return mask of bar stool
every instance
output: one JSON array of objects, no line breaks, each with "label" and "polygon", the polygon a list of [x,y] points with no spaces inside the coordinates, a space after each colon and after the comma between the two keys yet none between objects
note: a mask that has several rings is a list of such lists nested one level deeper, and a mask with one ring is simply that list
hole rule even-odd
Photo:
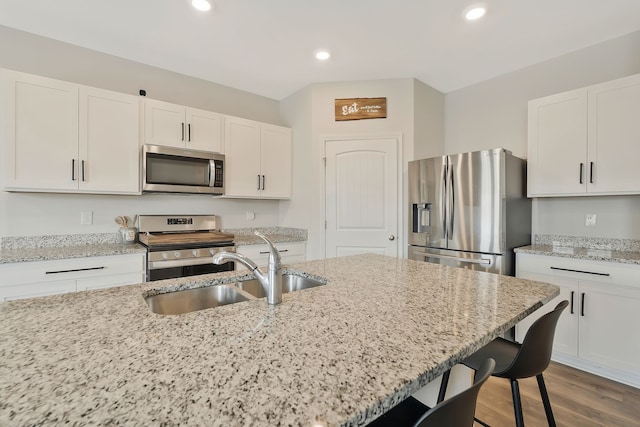
[{"label": "bar stool", "polygon": [[475,377],[474,384],[460,393],[438,404],[431,409],[413,397],[409,397],[376,420],[366,426],[368,427],[471,427],[474,422],[474,417],[477,398],[480,388],[487,380],[495,368],[495,361],[490,358],[481,363]]},{"label": "bar stool", "polygon": [[[507,378],[511,381],[512,396],[517,427],[524,427],[524,424],[518,379],[536,376],[548,423],[550,427],[555,427],[556,425],[542,373],[548,366],[550,362],[555,331],[558,320],[563,310],[569,305],[568,300],[563,300],[552,311],[542,316],[533,323],[526,334],[522,344],[515,343],[501,338],[496,339],[460,363],[478,372],[484,360],[492,357],[496,363],[495,371],[492,375],[498,377]],[[444,396],[448,375],[444,375],[439,396]]]}]

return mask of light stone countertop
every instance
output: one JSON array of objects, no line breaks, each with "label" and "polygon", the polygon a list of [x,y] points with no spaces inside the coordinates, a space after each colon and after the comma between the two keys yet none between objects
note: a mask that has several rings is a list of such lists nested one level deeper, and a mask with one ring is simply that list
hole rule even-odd
[{"label": "light stone countertop", "polygon": [[[139,244],[122,244],[118,242],[120,235],[111,233],[88,235],[35,236],[11,238],[3,238],[4,246],[0,247],[0,264],[10,263],[67,259],[87,257],[118,255],[136,253],[146,253],[146,248]],[[307,230],[300,229],[277,227],[270,228],[257,228],[262,232],[274,243],[298,242],[307,240]],[[253,234],[254,229],[229,229],[228,231],[234,234],[234,244],[239,245],[251,245],[265,243],[261,239]]]},{"label": "light stone countertop", "polygon": [[586,260],[612,262],[630,264],[640,264],[640,252],[592,248],[572,247],[536,244],[534,245],[526,246],[514,249],[516,253],[521,253],[561,257]]},{"label": "light stone countertop", "polygon": [[148,310],[142,295],[231,281],[237,271],[92,291],[0,303],[0,425],[79,425],[248,426],[362,426],[440,375],[445,370],[497,336],[559,293],[557,285],[371,254],[299,263],[288,267],[288,272],[302,272],[329,280],[327,285],[286,294],[281,305],[269,306],[261,299],[179,315],[160,316]]}]

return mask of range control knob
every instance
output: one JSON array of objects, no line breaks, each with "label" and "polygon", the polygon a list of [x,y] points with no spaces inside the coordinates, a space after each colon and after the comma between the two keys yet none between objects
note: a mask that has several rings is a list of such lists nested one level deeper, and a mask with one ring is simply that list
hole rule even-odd
[{"label": "range control knob", "polygon": [[175,253],[174,251],[174,256],[175,258],[179,258],[181,257],[181,253],[177,251]]},{"label": "range control knob", "polygon": [[215,249],[209,249],[210,254],[213,255],[217,252],[216,251]]},{"label": "range control knob", "polygon": [[198,257],[198,250],[193,250],[192,253],[193,257]]},{"label": "range control knob", "polygon": [[168,260],[168,254],[166,253],[162,253],[162,258],[166,260],[167,258]]}]

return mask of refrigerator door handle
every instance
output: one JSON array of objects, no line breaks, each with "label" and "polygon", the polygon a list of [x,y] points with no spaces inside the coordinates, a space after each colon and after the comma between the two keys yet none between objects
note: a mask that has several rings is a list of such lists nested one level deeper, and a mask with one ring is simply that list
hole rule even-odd
[{"label": "refrigerator door handle", "polygon": [[460,262],[476,264],[487,265],[491,265],[491,260],[487,259],[473,259],[456,257],[454,256],[440,255],[429,253],[423,253],[421,252],[416,254],[422,256],[426,258],[434,258],[439,259],[452,260]]},{"label": "refrigerator door handle", "polygon": [[449,239],[453,239],[453,235],[455,203],[454,182],[454,177],[453,168],[451,164],[449,164],[450,187],[449,188],[449,203],[448,210],[450,227],[447,232]]},{"label": "refrigerator door handle", "polygon": [[441,184],[441,195],[440,212],[442,220],[442,238],[445,239],[447,238],[446,219],[446,214],[445,203],[447,199],[447,184],[446,186],[447,178],[447,164],[446,160],[443,169],[443,174]]}]

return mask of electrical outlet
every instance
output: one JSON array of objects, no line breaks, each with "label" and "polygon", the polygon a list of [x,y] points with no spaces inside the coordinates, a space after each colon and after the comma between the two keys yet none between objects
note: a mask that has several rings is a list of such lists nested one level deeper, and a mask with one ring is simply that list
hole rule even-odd
[{"label": "electrical outlet", "polygon": [[81,225],[89,225],[93,223],[93,212],[89,211],[87,212],[81,212]]},{"label": "electrical outlet", "polygon": [[596,225],[596,214],[586,214],[585,219],[585,226],[590,227],[595,227]]},{"label": "electrical outlet", "polygon": [[246,214],[246,218],[248,221],[252,221],[255,220],[255,212],[251,211],[247,211]]}]

